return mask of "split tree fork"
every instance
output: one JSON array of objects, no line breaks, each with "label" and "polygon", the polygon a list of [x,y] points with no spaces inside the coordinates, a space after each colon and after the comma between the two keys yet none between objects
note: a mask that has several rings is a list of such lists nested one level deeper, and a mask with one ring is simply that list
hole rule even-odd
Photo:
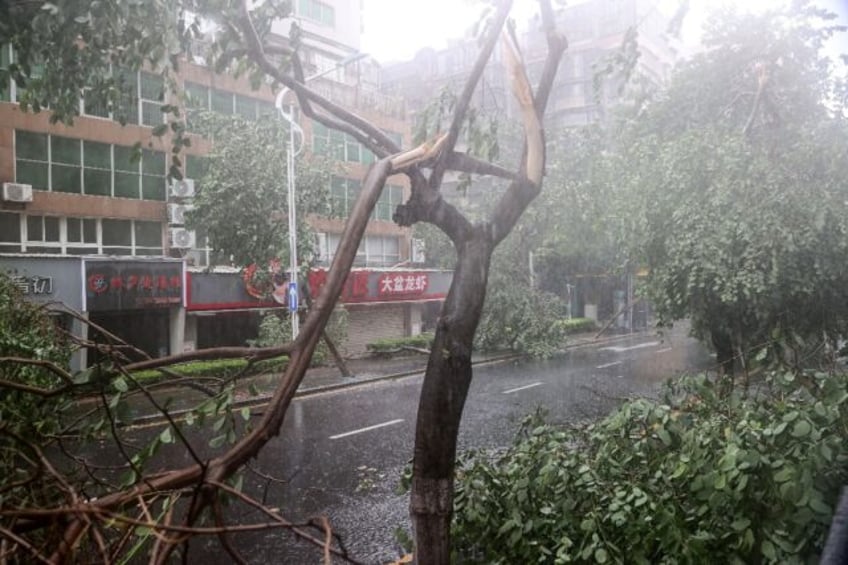
[{"label": "split tree fork", "polygon": [[[126,365],[122,370],[158,368],[193,359],[240,357],[255,361],[287,353],[291,358],[261,419],[233,445],[207,461],[195,456],[193,464],[140,477],[134,486],[91,500],[73,495],[61,508],[0,511],[18,516],[14,530],[5,533],[6,539],[21,539],[27,531],[63,523],[62,541],[50,549],[49,562],[58,563],[71,559],[73,549],[87,536],[94,548],[103,543],[97,526],[133,512],[145,514],[153,501],[188,491],[191,502],[180,517],[173,509],[161,520],[139,520],[157,533],[151,562],[163,563],[191,534],[219,534],[224,549],[237,561],[242,560],[225,535],[245,526],[225,526],[221,517],[220,494],[230,492],[224,481],[248,464],[280,430],[288,408],[301,381],[350,270],[371,213],[390,174],[406,174],[411,182],[411,197],[397,208],[394,219],[402,227],[421,222],[433,223],[449,237],[458,252],[452,283],[437,327],[421,394],[416,430],[411,501],[417,563],[449,564],[453,482],[458,428],[472,376],[471,357],[473,337],[481,315],[491,257],[495,248],[510,232],[528,205],[540,193],[545,163],[545,143],[541,120],[566,42],[556,31],[550,0],[538,0],[548,49],[541,78],[535,92],[529,83],[516,41],[505,25],[512,1],[500,0],[483,38],[481,51],[456,104],[448,131],[412,150],[404,151],[376,126],[306,87],[302,68],[296,53],[283,46],[264,47],[251,18],[251,2],[243,1],[239,20],[228,23],[227,30],[241,41],[239,52],[268,76],[295,93],[303,115],[328,127],[350,135],[373,152],[378,159],[367,171],[360,194],[347,221],[326,282],[305,319],[301,332],[291,343],[265,349],[223,348],[191,352]],[[455,150],[474,92],[499,38],[503,39],[505,58],[525,137],[524,150],[514,171]],[[487,220],[475,224],[442,198],[440,188],[446,171],[492,175],[509,181],[509,186]],[[204,509],[211,509],[220,528],[196,528],[196,521]],[[268,54],[289,56],[292,65],[284,69],[273,63]],[[322,543],[329,560],[330,531],[327,525]],[[274,524],[283,519],[274,513]]]}]

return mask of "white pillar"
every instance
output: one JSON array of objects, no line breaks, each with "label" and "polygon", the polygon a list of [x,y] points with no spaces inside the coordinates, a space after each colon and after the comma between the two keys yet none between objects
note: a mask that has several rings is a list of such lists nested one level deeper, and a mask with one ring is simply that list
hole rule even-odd
[{"label": "white pillar", "polygon": [[186,319],[185,308],[181,307],[169,308],[169,328],[170,340],[169,349],[171,354],[174,354],[183,352]]},{"label": "white pillar", "polygon": [[[70,363],[71,371],[77,371],[87,368],[87,348],[81,347],[73,354]],[[88,340],[88,324],[73,317],[70,330],[73,335],[83,340]],[[88,317],[88,312],[82,312],[81,314],[87,321]]]}]

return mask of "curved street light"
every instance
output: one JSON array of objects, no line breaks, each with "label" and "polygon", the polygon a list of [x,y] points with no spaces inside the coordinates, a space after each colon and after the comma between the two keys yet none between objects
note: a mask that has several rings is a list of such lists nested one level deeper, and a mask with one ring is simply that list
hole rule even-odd
[{"label": "curved street light", "polygon": [[[289,105],[287,111],[283,103],[285,95],[291,90],[287,87],[283,87],[277,95],[275,105],[280,115],[289,125],[289,138],[286,150],[287,156],[287,191],[290,261],[290,279],[288,295],[288,304],[291,315],[292,340],[296,338],[299,332],[299,319],[297,315],[298,305],[298,286],[297,282],[298,266],[297,247],[295,181],[295,159],[303,149],[304,132],[294,117],[294,104]],[[333,67],[307,77],[303,82],[304,84],[366,57],[368,53],[361,53],[357,52],[341,60]],[[295,144],[296,131],[301,141],[299,148]]]}]

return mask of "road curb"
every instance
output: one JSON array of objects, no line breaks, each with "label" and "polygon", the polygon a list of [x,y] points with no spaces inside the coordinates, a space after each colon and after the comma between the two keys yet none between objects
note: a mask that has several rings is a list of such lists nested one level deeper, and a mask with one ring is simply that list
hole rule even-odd
[{"label": "road curb", "polygon": [[[340,382],[299,389],[295,392],[294,399],[356,387],[377,382],[395,380],[423,374],[427,366],[416,369],[359,379],[355,378]],[[646,331],[593,340],[582,341],[567,345],[556,354],[561,355],[573,350],[585,347],[601,345],[649,334],[650,332]],[[273,395],[270,394],[252,398],[234,401],[231,406],[235,409],[262,406],[268,403]],[[521,358],[525,355],[512,353],[471,362],[473,367],[491,365]],[[129,426],[134,427],[144,426],[168,422],[161,414],[154,414],[134,419]],[[193,409],[181,409],[168,412],[173,419],[180,419]]]}]

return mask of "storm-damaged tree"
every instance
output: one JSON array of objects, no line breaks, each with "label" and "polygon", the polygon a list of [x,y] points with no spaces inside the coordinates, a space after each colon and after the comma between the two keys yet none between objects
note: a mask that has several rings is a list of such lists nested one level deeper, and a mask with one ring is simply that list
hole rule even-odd
[{"label": "storm-damaged tree", "polygon": [[[29,507],[3,507],[0,535],[19,551],[55,562],[71,560],[75,552],[86,551],[108,562],[127,549],[126,533],[144,525],[157,533],[150,553],[153,562],[163,562],[193,534],[216,534],[233,560],[243,560],[229,542],[228,534],[253,527],[293,527],[282,518],[227,483],[277,435],[351,267],[369,218],[389,175],[404,174],[410,178],[411,197],[395,211],[394,220],[403,227],[427,221],[447,234],[458,254],[453,279],[437,328],[421,394],[416,431],[411,502],[417,560],[421,563],[449,563],[453,481],[458,429],[472,376],[471,349],[482,310],[492,254],[542,188],[546,154],[542,118],[566,41],[555,31],[553,10],[548,0],[539,2],[548,51],[539,83],[534,91],[527,77],[515,38],[506,23],[512,2],[497,1],[482,35],[480,54],[455,105],[446,130],[417,147],[405,151],[377,127],[306,86],[297,52],[297,32],[289,43],[272,39],[270,21],[288,15],[288,3],[168,0],[142,3],[14,2],[2,4],[0,42],[12,43],[17,58],[0,76],[0,80],[12,75],[25,92],[23,103],[36,109],[50,105],[56,119],[73,119],[75,102],[82,94],[117,109],[123,90],[122,74],[109,68],[139,69],[144,63],[162,71],[169,85],[183,53],[198,36],[204,19],[218,24],[210,52],[217,69],[239,69],[259,81],[266,78],[295,92],[302,115],[355,138],[378,157],[363,179],[362,190],[350,214],[326,281],[294,342],[267,348],[219,348],[94,368],[98,383],[113,381],[120,393],[133,380],[133,370],[162,368],[187,360],[245,356],[251,363],[288,353],[290,360],[264,413],[240,436],[232,425],[209,458],[194,448],[176,421],[159,436],[162,443],[180,442],[191,456],[191,465],[145,473],[136,457],[127,457],[132,472],[123,486],[77,488],[59,474],[55,481],[60,500],[45,504],[19,496]],[[472,95],[499,39],[503,40],[505,59],[518,107],[524,139],[520,160],[513,170],[456,150],[457,141],[467,119]],[[473,223],[445,201],[439,190],[447,171],[491,175],[509,183],[489,217]],[[269,518],[266,524],[227,526],[220,503],[224,494],[260,509]],[[178,108],[165,104],[175,155],[190,141]],[[344,553],[333,546],[328,525],[326,531],[325,552]],[[197,526],[204,516],[215,522],[211,527]],[[42,466],[34,463],[32,473],[42,475]]]},{"label": "storm-damaged tree", "polygon": [[613,177],[592,176],[612,192],[624,229],[623,247],[648,268],[647,293],[663,321],[691,319],[693,332],[716,350],[719,366],[728,374],[736,367],[748,371],[755,358],[798,366],[812,363],[825,350],[835,351],[837,339],[845,334],[848,302],[846,270],[848,221],[845,214],[848,137],[844,99],[839,97],[840,78],[821,46],[844,29],[834,23],[834,15],[803,1],[758,14],[741,14],[718,10],[705,24],[704,42],[708,49],[680,66],[667,89],[652,103],[639,108],[638,119],[626,119],[605,159]]}]

